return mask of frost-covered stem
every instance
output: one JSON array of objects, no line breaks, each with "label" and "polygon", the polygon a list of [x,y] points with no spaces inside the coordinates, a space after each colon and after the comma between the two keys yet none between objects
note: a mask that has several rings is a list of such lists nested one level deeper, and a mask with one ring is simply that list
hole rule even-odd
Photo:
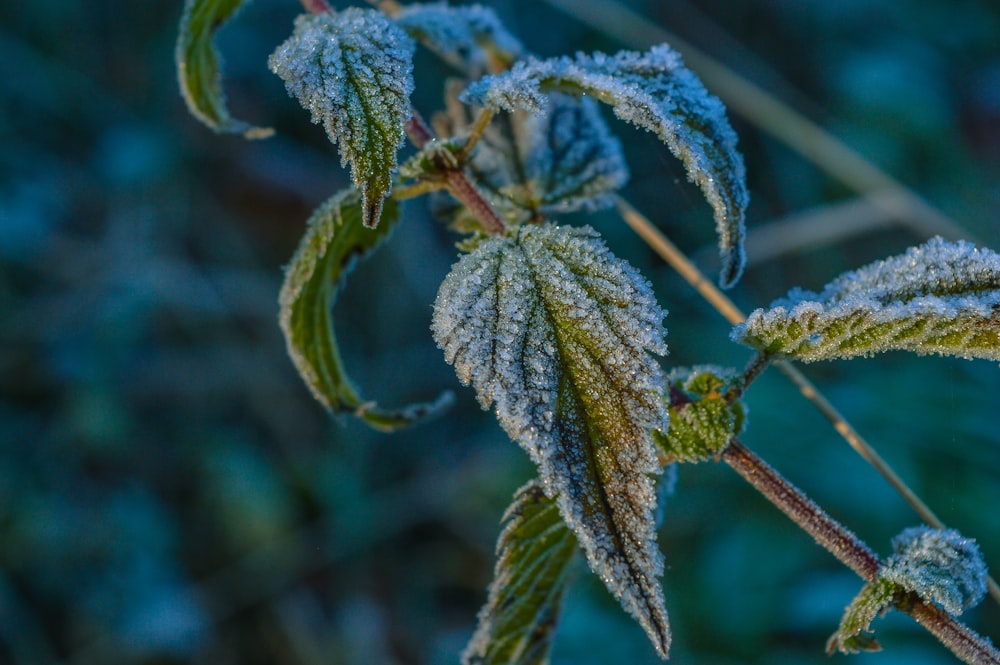
[{"label": "frost-covered stem", "polygon": [[879,565],[878,557],[852,532],[838,522],[765,462],[734,438],[721,455],[723,460],[777,507],[808,533],[821,545],[868,582],[874,581]]},{"label": "frost-covered stem", "polygon": [[462,163],[471,155],[472,151],[481,138],[494,117],[495,113],[492,109],[484,108],[480,112],[472,126],[468,139],[457,156]]},{"label": "frost-covered stem", "polygon": [[[459,168],[452,170],[448,170],[444,175],[447,188],[450,194],[469,209],[480,221],[485,231],[490,234],[501,234],[505,232],[506,225],[482,194],[475,186],[464,171]],[[417,148],[423,148],[436,138],[433,132],[415,109],[404,127],[407,135]]]},{"label": "frost-covered stem", "polygon": [[331,6],[324,0],[301,0],[301,3],[306,10],[307,11],[314,14],[321,14],[332,11]]},{"label": "frost-covered stem", "polygon": [[[875,581],[881,562],[866,544],[852,532],[838,522],[770,466],[734,438],[720,456],[724,461],[820,544],[867,582]],[[915,599],[912,603],[898,605],[898,609],[908,614],[964,662],[977,665],[1000,665],[1000,652],[987,640],[953,618],[938,606]]]},{"label": "frost-covered stem", "polygon": [[751,385],[770,365],[773,359],[772,355],[767,353],[761,352],[754,355],[750,360],[745,368],[743,373],[729,390],[725,393],[725,399],[731,403],[743,395],[749,385]]}]

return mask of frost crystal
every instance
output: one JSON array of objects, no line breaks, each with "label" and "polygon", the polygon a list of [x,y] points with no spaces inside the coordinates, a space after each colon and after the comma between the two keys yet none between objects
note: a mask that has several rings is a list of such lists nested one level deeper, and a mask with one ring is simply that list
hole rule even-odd
[{"label": "frost crystal", "polygon": [[378,11],[349,8],[342,12],[302,15],[296,20],[294,34],[270,56],[269,65],[272,71],[283,79],[290,94],[311,112],[313,123],[322,123],[331,141],[337,143],[343,165],[351,163],[353,181],[363,194],[366,226],[374,227],[378,222],[383,199],[391,190],[391,172],[397,167],[396,154],[404,139],[404,126],[411,116],[409,97],[413,90],[412,59],[415,45],[405,32]]},{"label": "frost crystal", "polygon": [[960,533],[952,529],[940,530],[927,527],[914,527],[905,530],[893,539],[894,554],[879,571],[879,577],[892,582],[907,590],[915,593],[926,601],[936,602],[952,615],[960,615],[964,610],[979,603],[985,595],[987,588],[987,570],[975,540],[963,537]]},{"label": "frost crystal", "polygon": [[491,61],[497,61],[504,66],[510,65],[521,55],[523,48],[519,41],[505,29],[493,11],[478,5],[453,7],[443,3],[405,5],[394,18],[401,27],[452,65],[472,76],[479,76],[489,70]]},{"label": "frost crystal", "polygon": [[576,538],[562,520],[555,502],[547,497],[538,481],[531,481],[517,492],[503,519],[506,525],[497,542],[497,560],[487,602],[479,613],[479,625],[462,658],[463,665],[536,665],[547,663],[553,634],[577,547]]},{"label": "frost crystal", "polygon": [[541,111],[549,106],[547,93],[558,91],[588,96],[613,106],[617,117],[656,134],[684,164],[690,179],[700,187],[714,210],[723,266],[720,281],[726,288],[737,282],[746,261],[743,251],[744,213],[749,201],[742,158],[736,148],[737,139],[726,118],[723,106],[683,64],[679,55],[665,44],[644,53],[624,52],[611,56],[599,53],[545,60],[532,58],[519,62],[506,73],[487,77],[469,86],[462,99],[467,103],[512,111],[518,109]]},{"label": "frost crystal", "polygon": [[660,471],[650,430],[666,427],[667,413],[659,397],[662,373],[649,352],[666,354],[661,310],[649,285],[634,268],[612,255],[590,227],[521,226],[513,237],[490,237],[457,263],[442,284],[435,305],[432,326],[435,339],[463,383],[472,384],[484,409],[494,404],[502,428],[525,449],[539,468],[546,495],[556,498],[562,515],[579,540],[592,569],[643,626],[662,655],[668,650],[669,634],[662,593],[656,578],[662,574],[662,558],[656,545],[653,515],[657,499],[650,475]]},{"label": "frost crystal", "polygon": [[766,309],[757,309],[731,333],[734,340],[773,353],[808,361],[869,355],[889,350],[908,350],[923,354],[932,353],[962,357],[1000,360],[1000,255],[963,241],[951,242],[936,237],[921,246],[838,277],[819,294],[796,289]]}]

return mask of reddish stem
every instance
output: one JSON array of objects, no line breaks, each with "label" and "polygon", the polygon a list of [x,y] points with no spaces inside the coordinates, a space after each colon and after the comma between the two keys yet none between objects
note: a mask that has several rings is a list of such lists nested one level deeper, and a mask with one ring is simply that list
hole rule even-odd
[{"label": "reddish stem", "polygon": [[306,10],[307,11],[314,14],[321,14],[333,11],[331,7],[325,0],[301,0],[301,3]]}]

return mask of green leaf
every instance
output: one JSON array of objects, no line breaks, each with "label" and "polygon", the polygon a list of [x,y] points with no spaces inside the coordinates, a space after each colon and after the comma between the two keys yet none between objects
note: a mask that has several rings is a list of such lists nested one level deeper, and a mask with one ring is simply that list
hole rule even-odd
[{"label": "green leaf", "polygon": [[758,309],[732,331],[733,340],[772,354],[808,361],[865,356],[890,350],[905,350],[920,353],[1000,360],[1000,255],[963,241],[951,242],[937,237],[920,246],[838,277],[819,294],[795,289],[765,309]]},{"label": "green leaf", "polygon": [[264,138],[273,134],[273,129],[256,127],[230,117],[221,84],[221,59],[213,41],[216,31],[236,14],[247,0],[186,0],[179,28],[179,36],[175,51],[175,58],[181,92],[191,113],[206,125],[217,132],[241,133],[247,138]]},{"label": "green leaf", "polygon": [[871,628],[872,621],[887,611],[894,605],[898,588],[894,583],[878,578],[876,581],[865,585],[845,611],[837,631],[828,640],[826,646],[827,654],[832,654],[836,651],[846,654],[854,654],[864,651],[879,651],[882,647],[876,639]]},{"label": "green leaf", "polygon": [[415,44],[403,30],[378,11],[349,8],[344,11],[302,15],[296,20],[294,34],[270,56],[269,65],[272,71],[283,79],[289,93],[311,112],[313,123],[322,123],[331,141],[338,145],[343,165],[351,164],[352,179],[362,193],[365,226],[376,227],[384,200],[391,190],[392,174],[397,165],[397,151],[405,140],[404,127],[411,116],[410,95],[413,91],[412,62]]},{"label": "green leaf", "polygon": [[421,42],[451,65],[470,76],[479,76],[489,70],[503,69],[511,65],[521,55],[523,48],[519,41],[505,29],[493,10],[476,5],[468,6],[449,6],[443,3],[427,4],[414,3],[405,5],[394,17],[397,23],[413,37]]},{"label": "green leaf", "polygon": [[649,283],[630,265],[612,255],[592,229],[546,225],[521,227],[508,236],[494,236],[485,240],[456,264],[439,290],[432,321],[433,336],[463,383],[472,384],[484,409],[494,404],[502,428],[525,449],[538,467],[547,495],[556,498],[564,520],[575,533],[592,569],[643,627],[662,656],[669,648],[669,630],[659,578],[663,564],[655,539],[654,516],[656,497],[651,476],[660,471],[650,430],[666,427],[667,414],[659,396],[662,385],[661,369],[649,353],[666,354],[662,316]]},{"label": "green leaf", "polygon": [[733,437],[739,435],[745,426],[746,410],[742,400],[729,401],[726,394],[736,379],[736,373],[730,369],[711,366],[696,366],[691,368],[679,368],[672,371],[667,378],[667,393],[663,396],[669,405],[670,423],[666,433],[654,432],[654,438],[669,458],[684,462],[698,462],[716,458],[729,444]]},{"label": "green leaf", "polygon": [[749,200],[742,157],[736,148],[737,138],[727,120],[722,102],[707,92],[699,80],[684,66],[679,54],[664,44],[643,53],[623,51],[613,56],[597,53],[543,60],[530,58],[499,75],[489,76],[469,86],[463,98],[466,103],[511,111],[519,108],[537,111],[549,106],[547,94],[555,91],[588,96],[612,106],[617,117],[656,134],[683,163],[691,180],[701,188],[714,211],[723,267],[720,276],[722,287],[732,286],[740,277],[745,261],[743,246],[745,210]]},{"label": "green leaf", "polygon": [[497,561],[487,602],[479,613],[479,626],[461,658],[464,665],[542,665],[547,663],[552,639],[577,548],[577,540],[561,518],[555,501],[547,497],[538,481],[532,481],[518,490],[503,519],[506,524],[497,542]]},{"label": "green leaf", "polygon": [[387,201],[383,216],[384,223],[376,230],[363,227],[360,197],[355,190],[345,190],[332,197],[314,212],[298,249],[287,269],[279,300],[280,310],[279,319],[289,353],[298,371],[316,399],[334,414],[351,413],[376,429],[390,431],[416,422],[439,412],[451,399],[450,393],[445,393],[435,403],[415,405],[396,411],[385,411],[360,396],[347,375],[339,351],[332,318],[332,307],[344,279],[358,260],[368,255],[390,234],[398,218],[398,208],[394,200]]}]

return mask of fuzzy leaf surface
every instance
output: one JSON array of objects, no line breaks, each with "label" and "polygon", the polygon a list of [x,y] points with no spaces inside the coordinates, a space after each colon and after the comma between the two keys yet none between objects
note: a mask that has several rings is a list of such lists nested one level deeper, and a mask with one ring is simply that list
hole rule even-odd
[{"label": "fuzzy leaf surface", "polygon": [[885,613],[893,606],[898,588],[895,584],[883,579],[879,579],[866,585],[846,609],[837,631],[827,640],[826,649],[828,655],[838,652],[845,654],[856,654],[862,651],[880,651],[882,647],[875,637],[871,625],[877,617]]},{"label": "fuzzy leaf surface", "polygon": [[432,322],[433,336],[463,383],[472,384],[484,409],[494,405],[502,428],[526,450],[537,466],[547,495],[557,499],[561,514],[578,539],[592,569],[647,632],[660,654],[667,653],[670,633],[658,578],[663,566],[654,533],[655,492],[650,474],[660,472],[650,430],[665,428],[668,413],[659,397],[663,374],[650,353],[665,354],[663,315],[648,282],[633,268],[610,253],[593,229],[545,225],[522,226],[510,236],[493,236],[483,241],[455,265],[438,292]]},{"label": "fuzzy leaf surface", "polygon": [[247,0],[186,0],[179,28],[179,34],[175,54],[180,89],[190,112],[207,126],[217,132],[240,133],[249,138],[262,138],[272,135],[273,129],[259,128],[233,118],[228,111],[221,83],[221,57],[213,42],[216,31],[236,15]]},{"label": "fuzzy leaf surface", "polygon": [[788,296],[752,313],[745,322],[734,328],[732,339],[763,351],[805,361],[865,356],[890,350],[905,350],[920,353],[1000,360],[1000,255],[964,241],[953,242],[936,238],[901,254],[841,275],[818,294],[794,289]]},{"label": "fuzzy leaf surface", "polygon": [[287,269],[284,283],[279,298],[279,322],[285,337],[288,351],[299,373],[316,399],[334,414],[352,413],[376,429],[388,431],[412,424],[439,411],[450,399],[450,393],[443,394],[435,403],[416,405],[396,411],[382,410],[361,397],[348,376],[341,358],[334,328],[332,308],[344,280],[357,261],[372,252],[391,232],[398,218],[398,206],[391,200],[387,202],[383,216],[384,223],[374,230],[363,226],[360,196],[355,190],[346,190],[335,195],[317,209],[310,219],[299,247]]},{"label": "fuzzy leaf surface", "polygon": [[547,497],[538,481],[532,481],[518,490],[503,519],[505,526],[497,542],[497,560],[487,602],[480,612],[478,627],[463,655],[463,665],[542,665],[548,662],[552,639],[577,548],[577,540],[562,519],[555,501]]},{"label": "fuzzy leaf surface", "polygon": [[479,76],[492,69],[502,69],[512,64],[524,52],[521,43],[505,29],[493,10],[478,5],[450,6],[445,3],[415,3],[405,5],[394,17],[397,23],[413,37],[425,45],[447,62],[469,76]]},{"label": "fuzzy leaf surface", "polygon": [[643,53],[624,51],[612,56],[599,53],[542,60],[528,58],[502,74],[488,76],[469,86],[463,98],[466,103],[497,109],[540,111],[549,105],[547,94],[555,91],[588,96],[612,106],[617,117],[656,134],[683,163],[690,179],[700,187],[714,211],[722,264],[720,282],[725,288],[732,285],[740,278],[745,262],[743,246],[745,210],[749,202],[742,157],[736,148],[737,138],[728,122],[722,102],[707,92],[695,75],[685,67],[678,53],[664,44]]},{"label": "fuzzy leaf surface", "polygon": [[377,226],[384,199],[391,190],[391,175],[397,165],[397,152],[405,139],[404,126],[411,116],[410,95],[413,91],[412,62],[415,44],[403,30],[378,11],[349,8],[344,11],[302,15],[296,18],[294,34],[269,57],[269,66],[284,82],[289,93],[311,112],[313,122],[323,125],[331,141],[337,144],[343,165],[350,163],[353,181],[362,193],[365,226]]}]

